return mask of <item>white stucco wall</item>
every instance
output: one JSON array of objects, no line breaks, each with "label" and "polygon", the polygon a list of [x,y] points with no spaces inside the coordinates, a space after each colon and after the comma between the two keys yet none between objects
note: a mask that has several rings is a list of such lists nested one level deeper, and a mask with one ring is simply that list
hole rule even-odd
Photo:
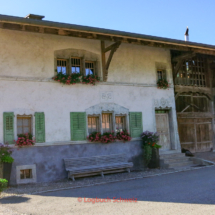
[{"label": "white stucco wall", "polygon": [[31,33],[26,33],[17,31],[7,30],[0,29],[0,76],[10,76],[27,77],[31,77],[48,78],[53,77],[54,73],[54,51],[57,50],[73,48],[76,49],[84,49],[100,55],[100,42],[96,40],[91,40],[75,38],[54,36],[52,35],[47,35]]},{"label": "white stucco wall", "polygon": [[171,64],[170,59],[170,51],[167,49],[162,49],[138,45],[122,44],[119,48],[115,53],[110,66],[109,70],[108,81],[115,82],[143,83],[146,84],[156,84],[157,79],[156,78],[156,62],[162,63],[166,65],[167,79],[172,82]]},{"label": "white stucco wall", "polygon": [[[100,83],[95,86],[84,85],[80,84],[67,86],[51,81],[46,81],[54,75],[54,51],[65,49],[82,49],[100,55],[100,41],[58,36],[29,33],[14,31],[0,29],[0,125],[3,126],[3,112],[13,112],[16,114],[32,114],[35,112],[45,112],[46,142],[61,141],[70,141],[71,137],[70,132],[70,112],[80,111],[84,111],[88,108],[101,102],[101,92],[112,91],[114,98],[114,103],[123,106],[131,111],[141,111],[143,115],[143,130],[156,131],[155,118],[155,112],[154,99],[158,99],[163,98],[168,100],[174,113],[174,117],[175,141],[178,142],[177,127],[176,119],[173,87],[168,90],[161,90],[156,88],[156,61],[166,65],[167,77],[172,84],[171,71],[170,52],[168,50],[150,47],[127,44],[122,44],[115,53],[109,68],[108,83]],[[3,142],[3,127],[0,131],[0,142]]]}]

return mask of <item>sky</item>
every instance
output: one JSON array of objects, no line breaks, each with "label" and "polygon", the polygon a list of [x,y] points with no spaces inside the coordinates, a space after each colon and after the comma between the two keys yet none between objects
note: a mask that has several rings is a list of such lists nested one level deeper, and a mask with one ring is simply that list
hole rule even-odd
[{"label": "sky", "polygon": [[207,44],[215,45],[215,27],[214,29],[215,14],[214,10],[215,6],[215,0],[134,0],[132,1],[126,0],[62,0],[58,1],[54,0],[0,0],[0,14],[23,17],[30,13],[45,16],[44,20],[96,27],[110,29],[155,36],[184,40],[184,35],[187,25],[189,28],[189,35],[190,41]]}]

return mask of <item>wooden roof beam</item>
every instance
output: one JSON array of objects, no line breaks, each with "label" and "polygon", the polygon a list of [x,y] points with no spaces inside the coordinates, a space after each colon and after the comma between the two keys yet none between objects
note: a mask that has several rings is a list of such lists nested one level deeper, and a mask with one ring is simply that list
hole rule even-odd
[{"label": "wooden roof beam", "polygon": [[[121,41],[116,42],[113,44],[105,48],[105,42],[103,41],[101,41],[101,49],[102,61],[103,77],[103,81],[107,81],[108,74],[108,70],[113,56],[115,52],[119,47],[121,43]],[[106,63],[105,54],[107,52],[110,51],[110,54],[109,54],[107,62]]]},{"label": "wooden roof beam", "polygon": [[175,57],[172,58],[172,62],[177,62],[181,60],[187,60],[191,59],[196,56],[196,53],[194,52],[187,52],[189,53],[185,53],[179,56]]},{"label": "wooden roof beam", "polygon": [[66,29],[57,27],[42,26],[38,26],[30,24],[22,23],[12,23],[4,21],[0,21],[0,28],[6,29],[23,31],[39,33],[51,34],[63,36],[80,37],[78,38],[96,39],[102,41],[111,41],[115,42],[119,41],[132,44],[149,46],[153,47],[164,48],[172,50],[175,50],[189,52],[193,52],[208,55],[214,55],[215,57],[215,50],[202,49],[197,47],[191,47],[178,44],[169,43],[161,41],[154,41],[146,38],[132,38],[128,36],[112,35],[110,35],[98,32],[90,32],[70,29]]}]

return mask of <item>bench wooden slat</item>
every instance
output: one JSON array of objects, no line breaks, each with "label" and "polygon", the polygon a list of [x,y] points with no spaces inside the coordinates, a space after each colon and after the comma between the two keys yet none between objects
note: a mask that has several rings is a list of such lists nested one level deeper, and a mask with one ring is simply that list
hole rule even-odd
[{"label": "bench wooden slat", "polygon": [[127,162],[126,155],[124,154],[113,154],[111,155],[105,155],[90,157],[69,158],[64,159],[66,171],[68,171],[68,177],[71,177],[74,181],[74,176],[84,174],[84,175],[88,174],[91,175],[95,173],[96,174],[100,174],[103,176],[104,173],[109,171],[119,171],[126,170],[130,173],[130,168],[134,166],[132,162]]}]

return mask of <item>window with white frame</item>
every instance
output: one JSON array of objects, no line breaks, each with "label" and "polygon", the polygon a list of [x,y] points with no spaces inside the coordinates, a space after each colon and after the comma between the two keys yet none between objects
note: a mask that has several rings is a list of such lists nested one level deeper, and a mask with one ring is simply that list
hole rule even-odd
[{"label": "window with white frame", "polygon": [[31,183],[35,183],[37,182],[36,165],[34,164],[30,165],[26,165],[16,166],[16,180],[17,184],[24,184]]}]

